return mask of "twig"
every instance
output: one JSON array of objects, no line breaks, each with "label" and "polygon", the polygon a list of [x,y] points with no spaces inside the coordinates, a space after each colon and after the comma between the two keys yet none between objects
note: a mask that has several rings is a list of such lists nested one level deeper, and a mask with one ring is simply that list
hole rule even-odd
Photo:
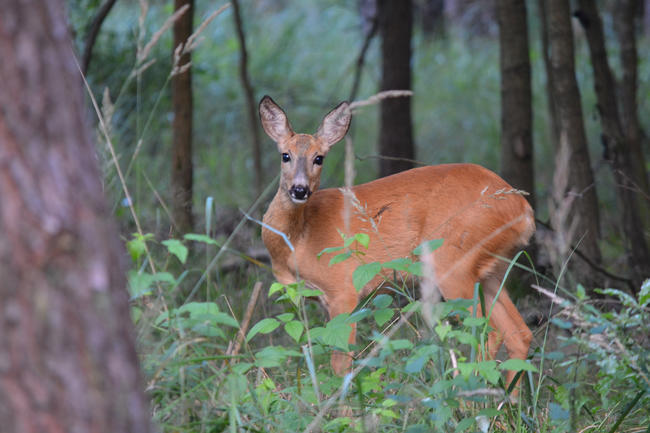
[{"label": "twig", "polygon": [[390,98],[403,97],[409,97],[413,95],[413,91],[407,90],[386,90],[377,93],[364,100],[359,101],[355,101],[350,104],[350,111],[364,106],[374,105],[380,102],[384,99]]},{"label": "twig", "polygon": [[377,33],[378,25],[378,17],[376,13],[372,21],[372,26],[367,34],[360,51],[356,63],[356,67],[353,84],[351,90],[349,100],[353,102],[356,97],[360,84],[361,79],[361,75],[363,68],[366,54],[372,40]]},{"label": "twig", "polygon": [[255,283],[255,284],[248,304],[239,330],[237,334],[235,342],[233,347],[226,352],[227,355],[234,356],[238,355],[244,340],[255,307],[263,284],[259,281]]},{"label": "twig", "polygon": [[100,7],[89,28],[82,58],[82,71],[83,75],[86,75],[88,70],[94,45],[102,25],[105,19],[116,2],[116,0],[106,0]]},{"label": "twig", "polygon": [[253,163],[256,194],[261,194],[262,190],[262,177],[263,173],[261,159],[261,139],[258,118],[256,112],[256,106],[253,87],[248,72],[248,55],[239,4],[239,0],[232,0],[233,12],[233,16],[235,23],[236,32],[240,48],[240,55],[239,68],[240,80],[244,91],[249,121],[249,127],[252,134],[252,141]]}]

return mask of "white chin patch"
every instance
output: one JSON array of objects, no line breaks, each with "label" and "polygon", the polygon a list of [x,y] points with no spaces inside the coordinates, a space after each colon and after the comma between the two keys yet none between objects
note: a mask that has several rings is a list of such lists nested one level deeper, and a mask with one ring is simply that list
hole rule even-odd
[{"label": "white chin patch", "polygon": [[306,197],[305,199],[297,199],[291,196],[290,197],[293,203],[298,204],[303,204],[307,201]]}]

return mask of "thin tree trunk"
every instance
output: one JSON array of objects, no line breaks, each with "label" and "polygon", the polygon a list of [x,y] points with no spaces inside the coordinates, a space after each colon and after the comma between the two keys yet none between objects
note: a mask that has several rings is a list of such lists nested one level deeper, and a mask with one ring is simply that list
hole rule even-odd
[{"label": "thin tree trunk", "polygon": [[110,220],[104,198],[96,156],[90,138],[81,90],[82,85],[65,22],[63,1],[26,0],[7,4],[0,15],[0,72],[3,82],[0,91],[0,270],[0,428],[4,433],[117,432],[145,433],[150,431],[150,417],[136,354],[122,259],[124,255],[116,227]]},{"label": "thin tree trunk", "polygon": [[[601,263],[601,255],[598,243],[599,235],[599,213],[595,182],[591,167],[585,131],[579,90],[576,79],[574,62],[575,58],[569,4],[568,0],[549,0],[547,4],[547,17],[553,86],[552,91],[559,138],[553,183],[555,201],[551,221],[554,229],[558,232],[567,234],[567,245],[578,245],[579,250],[590,260],[597,265]],[[589,286],[595,284],[592,269],[583,261],[575,257],[570,264],[575,276]],[[568,214],[564,216],[558,210],[568,205]],[[574,230],[567,232],[569,223]]]},{"label": "thin tree trunk", "polygon": [[[382,69],[381,90],[411,90],[411,66],[412,4],[412,0],[378,0],[379,28],[382,40]],[[412,129],[411,110],[411,98],[388,98],[382,100],[380,110],[380,140],[379,147],[380,155],[386,158],[380,159],[380,176],[384,176],[412,168],[415,154]]]},{"label": "thin tree trunk", "polygon": [[255,188],[257,196],[261,195],[263,188],[261,153],[261,140],[259,126],[259,119],[257,113],[257,106],[252,85],[250,79],[248,71],[248,55],[239,2],[238,0],[231,0],[233,8],[233,15],[235,22],[236,31],[240,47],[240,60],[239,65],[240,79],[245,95],[250,130],[252,135],[252,146]]},{"label": "thin tree trunk", "polygon": [[608,61],[605,45],[602,22],[595,3],[591,0],[579,0],[579,9],[576,13],[586,33],[594,76],[594,83],[602,127],[602,140],[606,149],[605,153],[611,165],[617,186],[616,195],[618,199],[622,222],[622,227],[626,246],[627,260],[635,283],[639,288],[643,281],[650,273],[650,258],[637,205],[635,187],[633,178],[634,174],[629,146],[625,137],[619,115],[614,79]]},{"label": "thin tree trunk", "polygon": [[[193,182],[192,148],[193,110],[192,83],[191,68],[182,68],[191,62],[191,54],[187,52],[181,56],[178,66],[182,69],[172,77],[172,102],[174,114],[173,123],[173,139],[171,185],[172,199],[172,215],[176,228],[179,232],[184,233],[192,230],[193,222],[192,202]],[[190,8],[173,24],[173,53],[179,45],[184,45],[191,34],[193,26],[194,0],[174,0],[174,6],[176,11],[188,4]]]},{"label": "thin tree trunk", "polygon": [[550,57],[550,50],[548,36],[548,26],[546,8],[546,0],[538,0],[538,12],[540,19],[540,36],[541,40],[544,66],[547,82],[545,87],[548,106],[549,124],[550,136],[553,147],[556,151],[559,140],[559,134],[557,129],[556,110],[554,106],[553,94],[554,82],[552,73],[552,69]]},{"label": "thin tree trunk", "polygon": [[635,189],[639,191],[636,196],[639,207],[641,221],[645,221],[645,229],[650,231],[650,188],[648,176],[646,169],[646,160],[642,146],[642,134],[639,122],[637,97],[638,85],[638,56],[636,40],[636,19],[643,3],[637,0],[622,0],[615,10],[615,26],[620,46],[620,53],[623,76],[618,87],[620,93],[619,97],[622,117],[623,128],[630,151]]},{"label": "thin tree trunk", "polygon": [[532,129],[532,111],[531,70],[529,56],[528,35],[526,5],[524,0],[497,0],[497,15],[499,27],[501,85],[501,172],[505,180],[516,188],[525,190],[531,194],[526,197],[534,207],[534,175]]}]

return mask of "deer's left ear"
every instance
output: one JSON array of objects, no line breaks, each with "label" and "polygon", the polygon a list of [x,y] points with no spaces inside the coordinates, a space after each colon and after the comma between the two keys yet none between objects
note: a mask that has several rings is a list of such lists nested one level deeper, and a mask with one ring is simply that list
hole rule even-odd
[{"label": "deer's left ear", "polygon": [[315,136],[321,140],[329,150],[330,147],[342,139],[348,131],[351,121],[351,113],[349,103],[346,101],[341,103],[329,113],[324,118]]}]

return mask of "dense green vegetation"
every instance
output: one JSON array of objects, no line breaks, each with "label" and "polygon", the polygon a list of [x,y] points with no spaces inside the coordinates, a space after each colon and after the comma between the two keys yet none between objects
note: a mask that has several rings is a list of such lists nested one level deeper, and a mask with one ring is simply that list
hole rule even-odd
[{"label": "dense green vegetation", "polygon": [[[258,226],[243,215],[254,202],[250,135],[237,68],[239,53],[229,10],[205,27],[203,41],[193,54],[195,113],[194,139],[196,234],[169,240],[166,206],[170,160],[171,122],[169,78],[171,67],[171,35],[164,33],[147,59],[136,64],[136,50],[146,45],[172,11],[170,3],[151,2],[144,18],[137,3],[125,1],[115,7],[102,29],[87,78],[102,111],[107,130],[97,126],[98,148],[104,170],[106,191],[117,216],[132,260],[129,282],[140,351],[155,421],[168,432],[302,431],[317,421],[323,431],[642,431],[650,423],[649,362],[650,285],[647,280],[637,300],[619,291],[607,291],[621,304],[607,313],[595,308],[581,286],[567,288],[559,276],[537,278],[539,284],[564,298],[554,307],[542,300],[544,325],[536,329],[533,358],[527,363],[499,363],[479,357],[488,332],[485,320],[471,316],[466,307],[482,307],[478,287],[476,299],[428,305],[416,300],[415,289],[402,281],[393,282],[394,293],[369,299],[353,313],[325,324],[325,316],[304,287],[275,285],[269,267],[257,261],[254,253],[262,248]],[[266,1],[246,3],[243,11],[250,54],[250,74],[259,97],[269,93],[288,110],[296,131],[313,132],[324,112],[349,95],[357,52],[363,38],[353,2],[329,1]],[[464,161],[499,169],[499,90],[498,43],[493,37],[471,38],[453,27],[445,40],[430,40],[418,32],[414,40],[414,126],[418,160],[425,164]],[[604,231],[602,245],[608,267],[615,269],[622,249],[611,176],[602,161],[592,80],[584,41],[578,36],[578,72],[593,164],[596,168]],[[538,215],[544,221],[553,167],[537,23],[531,19]],[[366,107],[356,113],[350,135],[355,145],[357,184],[376,177],[377,107]],[[354,375],[344,380],[332,374],[328,361],[331,349],[348,349],[340,331],[357,322],[361,335]],[[279,161],[274,144],[266,139],[263,161],[267,192],[251,215],[257,218],[273,192]],[[650,67],[648,56],[639,57],[639,109],[646,131],[650,126]],[[259,280],[264,285],[239,355],[228,355],[255,285]],[[79,47],[98,1],[70,2],[69,13]],[[377,40],[370,49],[359,95],[363,99],[375,93],[379,81]],[[323,187],[343,184],[343,145],[337,145],[324,165]],[[517,404],[502,404],[510,390],[501,378],[504,369],[523,370],[524,389]],[[196,24],[222,4],[197,2]],[[416,263],[382,264],[401,267],[416,275],[421,272]],[[348,260],[355,260],[364,243],[359,241]],[[124,184],[117,175],[116,162],[127,178]],[[134,72],[153,58],[155,62],[139,73]],[[641,40],[639,52],[647,51],[648,40]]]}]

